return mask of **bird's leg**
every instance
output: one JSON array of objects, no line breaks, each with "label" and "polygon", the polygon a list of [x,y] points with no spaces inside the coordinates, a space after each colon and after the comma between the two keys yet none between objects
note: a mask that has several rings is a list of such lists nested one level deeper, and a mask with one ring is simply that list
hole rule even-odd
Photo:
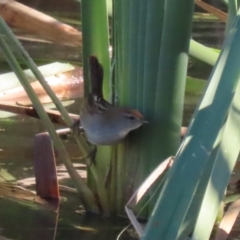
[{"label": "bird's leg", "polygon": [[97,147],[95,145],[91,145],[89,153],[86,157],[84,157],[82,158],[87,160],[86,163],[89,168],[93,163],[95,165],[96,163],[95,158],[97,150]]},{"label": "bird's leg", "polygon": [[75,121],[71,127],[71,128],[73,134],[77,134],[78,137],[83,130],[80,126],[80,120],[79,119]]},{"label": "bird's leg", "polygon": [[[87,161],[87,166],[90,167],[92,163],[95,164],[95,157],[97,149],[95,145],[93,145],[86,140],[87,144],[89,148],[89,152],[87,156],[84,156],[79,159],[84,160],[88,160],[89,158],[89,161]],[[77,136],[78,138],[80,134],[84,134],[84,131],[82,127],[80,127],[80,120],[76,120],[78,121],[75,121],[71,128],[73,133],[73,134],[77,134]]]}]

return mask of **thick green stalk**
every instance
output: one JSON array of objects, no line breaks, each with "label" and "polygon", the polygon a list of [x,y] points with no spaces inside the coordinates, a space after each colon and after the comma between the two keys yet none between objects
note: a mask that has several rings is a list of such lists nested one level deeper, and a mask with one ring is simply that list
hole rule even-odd
[{"label": "thick green stalk", "polygon": [[[130,40],[138,44],[138,51],[137,68],[134,70],[130,70],[132,71],[136,71],[137,73],[137,77],[135,81],[137,97],[136,107],[141,111],[142,111],[143,107],[143,88],[144,80],[143,82],[144,77],[144,73],[145,67],[144,68],[145,60],[145,56],[146,50],[145,52],[146,42],[147,20],[147,15],[148,1],[143,0],[139,0],[140,2],[140,7],[139,11],[140,11],[139,15],[138,24],[134,27],[138,28],[138,34],[134,39]],[[132,81],[134,81],[133,78]]]},{"label": "thick green stalk", "polygon": [[145,48],[138,51],[143,51],[144,57],[144,70],[142,78],[143,80],[143,110],[145,114],[146,118],[152,119],[153,115],[154,115],[153,110],[150,106],[154,105],[156,97],[155,92],[157,78],[156,77],[158,73],[159,59],[161,42],[162,38],[162,32],[164,13],[164,0],[158,1],[160,0],[152,0],[148,1],[147,8],[147,12],[145,13],[147,17],[146,22],[146,31],[141,37],[145,39]]},{"label": "thick green stalk", "polygon": [[228,15],[227,22],[225,30],[226,35],[231,27],[237,14],[237,12],[239,8],[239,1],[237,0],[228,0]]},{"label": "thick green stalk", "polygon": [[[97,56],[100,62],[103,66],[104,70],[103,93],[106,100],[111,100],[112,90],[110,87],[110,71],[109,48],[108,20],[106,1],[107,0],[81,0],[82,16],[82,22],[83,44],[83,56],[84,78],[84,93],[85,97],[90,91],[89,76],[89,56],[93,55]],[[96,160],[95,158],[97,164],[94,166],[94,174],[91,174],[91,168],[88,174],[88,182],[91,189],[95,191],[98,195],[100,202],[101,207],[104,213],[107,214],[109,213],[109,201],[107,192],[105,187],[106,177],[108,174],[110,166],[111,152],[111,148],[109,147],[98,146],[97,149]]]},{"label": "thick green stalk", "polygon": [[[29,82],[15,58],[14,56],[8,47],[2,36],[0,36],[0,46],[10,66],[17,76],[21,83],[27,93],[40,117],[45,125],[54,143],[54,145],[58,152],[60,158],[63,162],[65,164],[66,168],[70,175],[73,180],[83,204],[87,211],[98,213],[99,209],[97,205],[94,197],[92,193],[87,186],[83,180],[73,167],[69,157],[66,151],[51,122],[49,118],[36,95]],[[2,31],[1,25],[0,23],[0,30]]]},{"label": "thick green stalk", "polygon": [[194,57],[194,58],[209,64],[209,65],[214,66],[216,63],[217,59],[219,56],[219,54],[213,50],[208,47],[205,46],[197,42],[192,39],[190,42],[189,56]]},{"label": "thick green stalk", "polygon": [[180,134],[182,123],[182,119],[184,100],[184,95],[188,58],[188,53],[192,21],[194,2],[185,0],[181,2],[181,6],[177,0],[169,0],[165,2],[165,7],[164,24],[163,28],[161,50],[159,64],[158,82],[156,88],[156,95],[154,124],[159,124],[156,134],[159,134],[159,141],[155,143],[155,147],[161,145],[161,151],[159,151],[159,156],[160,161],[172,155],[175,155],[180,143]]},{"label": "thick green stalk", "polygon": [[103,66],[104,70],[104,83],[103,92],[105,97],[106,96],[108,100],[111,96],[108,95],[110,94],[109,87],[110,68],[109,51],[109,45],[108,22],[106,0],[81,0],[82,17],[82,21],[83,43],[83,56],[84,78],[84,91],[85,95],[90,91],[89,80],[89,68],[88,59],[90,55],[96,55]]},{"label": "thick green stalk", "polygon": [[[159,162],[158,156],[159,154],[159,148],[154,148],[154,142],[159,142],[159,135],[156,133],[159,126],[158,124],[154,124],[153,120],[154,118],[154,107],[156,103],[157,94],[156,87],[158,79],[157,77],[159,69],[159,63],[160,49],[162,41],[162,36],[164,13],[164,0],[152,0],[148,2],[146,17],[147,15],[146,24],[146,33],[141,37],[145,37],[144,62],[144,72],[142,80],[143,84],[143,103],[142,105],[145,118],[150,122],[149,126],[146,126],[145,131],[143,134],[143,141],[142,145],[144,146],[143,157],[143,162],[147,158],[151,158],[152,160],[151,164],[149,164],[149,172],[153,170]],[[146,164],[142,163],[143,167]],[[146,175],[146,169],[145,172]]]},{"label": "thick green stalk", "polygon": [[[115,90],[120,88],[122,84],[121,81],[127,80],[123,78],[122,63],[121,49],[123,44],[121,38],[123,32],[123,28],[121,27],[122,21],[122,1],[114,0],[113,3],[113,50],[114,48],[113,55],[113,69],[114,69],[112,81],[114,87],[113,98],[113,103],[118,104],[120,99],[124,97],[124,95],[119,96],[119,92]],[[114,161],[117,165],[116,170],[116,174],[114,177],[112,173],[111,181],[114,181],[116,188],[114,189],[110,188],[110,196],[116,194],[116,202],[112,205],[115,206],[115,211],[118,213],[122,212],[123,206],[122,202],[124,189],[123,184],[122,177],[124,170],[125,160],[123,154],[123,144],[119,144],[114,150],[113,155],[112,161]],[[113,183],[111,186],[114,187]],[[114,197],[110,197],[111,199]]]},{"label": "thick green stalk", "polygon": [[[114,0],[113,1],[113,50],[114,48],[113,55],[113,60],[114,76],[112,80],[113,84],[114,84],[114,88],[118,88],[121,86],[120,83],[120,79],[123,79],[122,74],[122,67],[121,54],[120,54],[122,47],[122,40],[121,42],[122,30],[121,25],[122,19],[121,21],[122,15],[121,13],[122,9],[122,1]],[[114,90],[113,95],[114,95],[113,99],[113,103],[116,104],[118,100],[119,96],[117,92],[117,96],[116,98],[116,93]]]},{"label": "thick green stalk", "polygon": [[[133,59],[130,59],[129,51],[133,48],[136,51],[137,42],[131,45],[129,40],[132,34],[136,33],[136,25],[132,22],[134,18],[131,13],[135,16],[137,14],[138,2],[133,0],[131,3],[127,1],[121,1],[115,0],[114,3],[114,20],[113,18],[114,26],[113,38],[114,44],[114,53],[113,57],[114,61],[114,77],[112,80],[114,88],[114,104],[122,106],[129,106],[129,99],[134,98],[135,94],[132,94],[132,90],[129,86],[129,78],[133,77],[132,72],[130,72],[129,65],[135,64],[134,63]],[[125,178],[123,178],[123,172],[125,171],[127,162],[124,154],[125,150],[124,145],[122,143],[117,146],[113,148],[113,152],[111,168],[112,173],[111,176],[111,187],[109,190],[110,194],[111,206],[115,213],[122,213],[123,208],[124,190],[125,192],[124,184]],[[135,91],[136,86],[135,86],[133,91]],[[130,28],[133,32],[129,31]]]},{"label": "thick green stalk", "polygon": [[[159,53],[160,49],[163,14],[163,1],[150,0],[150,1],[122,1],[114,0],[114,21],[118,23],[114,25],[115,29],[114,41],[116,65],[115,75],[117,96],[118,94],[118,105],[125,106],[137,109],[142,112],[147,120],[151,121],[151,113],[153,117],[155,98],[156,96],[155,89],[157,78]],[[149,173],[149,168],[151,168],[151,161],[153,161],[151,157],[151,144],[153,137],[149,132],[149,125],[130,133],[126,140],[117,148],[117,164],[118,182],[117,186],[118,200],[118,209],[126,202],[132,193]],[[120,172],[124,172],[124,177],[120,178]]]},{"label": "thick green stalk", "polygon": [[[142,137],[141,150],[140,167],[139,171],[142,172],[142,176],[146,177],[159,163],[159,147],[156,148],[154,143],[159,141],[159,136],[160,135],[156,134],[159,127],[159,125],[153,123],[154,115],[154,109],[155,103],[157,96],[156,87],[158,79],[157,77],[159,69],[159,63],[160,49],[162,40],[162,36],[164,13],[164,0],[152,0],[148,2],[146,17],[146,30],[144,38],[145,38],[144,57],[144,66],[142,82],[143,95],[142,96],[142,109],[144,116],[149,122],[145,128],[141,131]],[[149,192],[149,196],[152,201],[148,205],[148,216],[152,209],[156,199],[152,197],[153,192],[157,191],[153,187]],[[146,159],[151,159],[151,160],[146,168]]]},{"label": "thick green stalk", "polygon": [[[128,102],[129,93],[129,89],[125,87],[128,85],[129,71],[128,64],[129,66],[129,40],[130,34],[129,30],[130,26],[130,7],[131,5],[129,1],[121,1],[121,10],[119,14],[121,14],[121,21],[119,26],[121,29],[122,34],[120,35],[119,33],[119,37],[121,42],[121,49],[119,49],[121,52],[120,57],[121,67],[120,71],[122,72],[121,74],[121,78],[117,78],[118,88],[118,96],[119,96],[117,104],[123,106],[127,106]],[[122,92],[121,89],[125,89]]]},{"label": "thick green stalk", "polygon": [[[130,1],[130,6],[128,15],[129,15],[128,27],[129,37],[128,42],[127,42],[129,46],[126,54],[128,58],[127,65],[130,65],[126,68],[129,68],[129,76],[125,78],[127,79],[137,79],[137,70],[136,72],[138,61],[139,53],[138,51],[139,41],[131,41],[131,39],[136,39],[136,36],[138,36],[139,32],[138,24],[140,12],[140,5],[141,1],[137,0],[134,0]],[[127,89],[128,97],[128,101],[129,107],[136,107],[137,101],[137,95],[132,93],[137,90],[136,89],[136,85],[131,84],[132,81],[128,81],[127,84],[128,85]],[[123,11],[125,15],[125,17],[127,13]],[[131,54],[129,54],[129,51],[131,51]],[[127,1],[125,2],[129,4]]]}]

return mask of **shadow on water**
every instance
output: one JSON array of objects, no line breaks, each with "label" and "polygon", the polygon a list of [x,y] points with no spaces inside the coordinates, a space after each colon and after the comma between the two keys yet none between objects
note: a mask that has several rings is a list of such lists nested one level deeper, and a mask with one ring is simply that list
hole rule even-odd
[{"label": "shadow on water", "polygon": [[[6,199],[1,199],[0,202],[1,207],[0,212],[1,231],[0,235],[8,239],[39,240],[48,240],[52,239],[67,240],[81,239],[88,240],[99,239],[106,240],[115,239],[118,234],[128,223],[128,221],[121,219],[113,219],[96,216],[86,216],[76,213],[77,203],[74,199],[68,198],[69,203],[62,203],[59,214],[54,213],[46,210],[35,210],[23,205],[17,204]],[[129,238],[129,235],[124,234],[121,239],[135,239],[133,238]],[[128,238],[124,238],[125,235]]]},{"label": "shadow on water", "polygon": [[[115,239],[120,231],[129,224],[129,220],[122,218],[113,218],[91,215],[85,215],[76,193],[71,193],[61,192],[61,200],[60,209],[58,214],[50,210],[38,207],[28,203],[24,204],[2,197],[0,200],[0,239],[48,240],[53,239],[63,240],[76,239],[82,239],[86,240],[95,239],[110,240]],[[6,120],[0,120],[0,167],[6,170],[18,180],[26,186],[34,183],[33,156],[33,139],[35,134],[45,131],[41,121],[25,117],[17,116]],[[71,181],[63,166],[57,159],[57,163],[58,175],[60,179],[60,184],[71,186]],[[69,140],[65,143],[69,153],[71,152],[71,157],[76,158],[79,153],[76,150],[76,145]],[[120,239],[135,239],[135,237],[131,237],[128,233],[124,233]],[[83,164],[81,164],[80,174],[84,174],[85,168]]]}]

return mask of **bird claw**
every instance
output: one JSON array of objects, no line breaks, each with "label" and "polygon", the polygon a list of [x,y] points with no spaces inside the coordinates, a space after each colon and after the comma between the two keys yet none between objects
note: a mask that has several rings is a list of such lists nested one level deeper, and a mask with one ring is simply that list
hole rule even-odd
[{"label": "bird claw", "polygon": [[78,121],[75,121],[71,127],[71,129],[73,133],[74,134],[76,134],[79,138],[79,135],[83,132],[83,128],[81,127],[80,126],[80,120],[76,120]]},{"label": "bird claw", "polygon": [[89,161],[87,161],[87,165],[89,168],[92,164],[96,165],[95,157],[97,150],[96,146],[92,145],[92,148],[89,153],[86,157],[84,157],[82,158],[88,160],[89,158]]},{"label": "bird claw", "polygon": [[[81,157],[81,160],[84,160],[91,159],[87,162],[87,166],[90,167],[93,162],[94,166],[96,162],[95,161],[95,157],[97,149],[96,146],[95,146],[91,144],[90,147],[91,148],[88,155],[84,157]],[[80,125],[80,120],[76,120],[78,121],[75,121],[71,128],[73,134],[77,134],[77,136],[78,138],[80,134],[84,132],[82,127]]]}]

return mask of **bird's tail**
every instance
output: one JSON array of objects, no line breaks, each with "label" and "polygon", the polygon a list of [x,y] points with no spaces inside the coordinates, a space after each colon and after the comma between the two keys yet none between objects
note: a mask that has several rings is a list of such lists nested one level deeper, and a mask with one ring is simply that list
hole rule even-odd
[{"label": "bird's tail", "polygon": [[91,84],[91,93],[96,96],[100,98],[103,98],[102,86],[103,84],[103,68],[101,64],[99,62],[96,56],[90,56],[89,59],[90,78]]}]

